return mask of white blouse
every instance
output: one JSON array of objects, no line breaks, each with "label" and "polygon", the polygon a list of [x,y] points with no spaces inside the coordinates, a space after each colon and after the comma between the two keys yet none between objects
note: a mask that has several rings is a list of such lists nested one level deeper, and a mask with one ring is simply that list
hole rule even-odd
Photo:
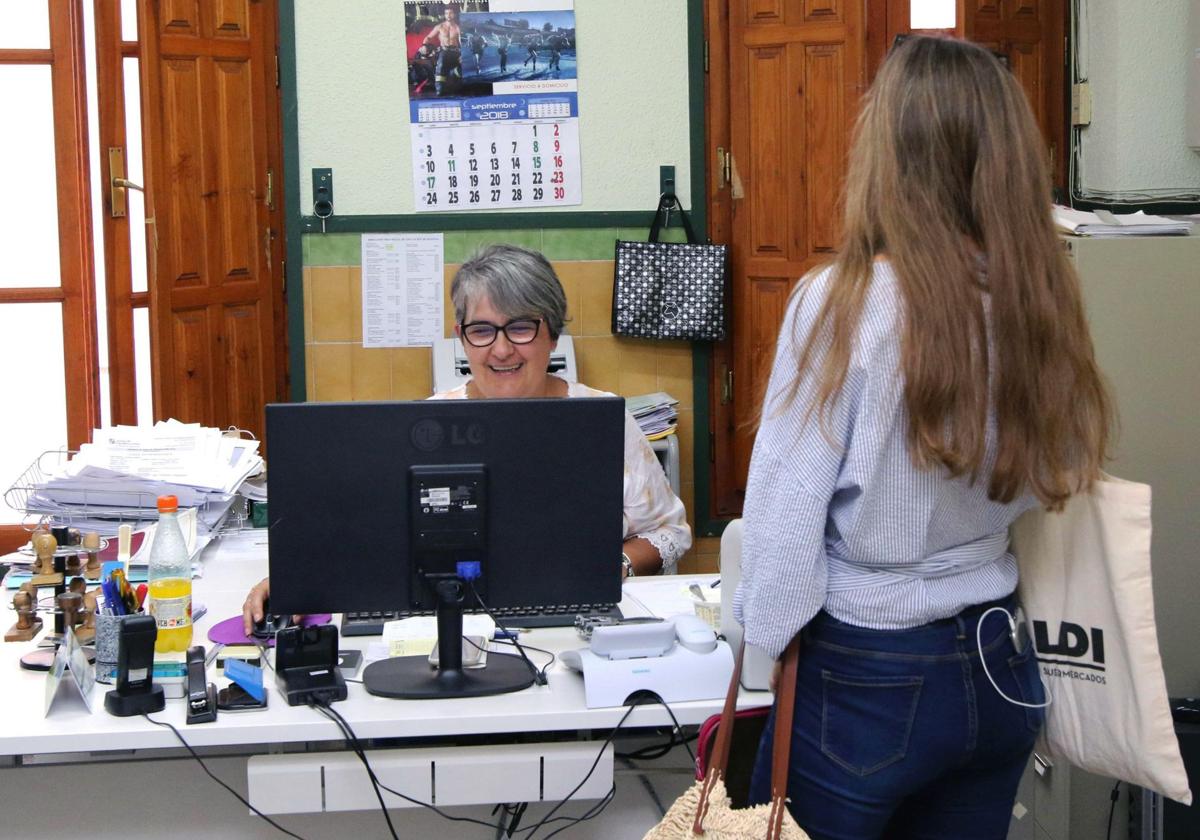
[{"label": "white blouse", "polygon": [[[633,417],[625,411],[624,454],[624,507],[623,522],[625,539],[637,537],[646,539],[657,549],[662,559],[662,574],[674,573],[679,559],[691,545],[691,532],[682,502],[672,491],[659,461]],[[568,382],[568,397],[594,397],[615,395],[575,382]],[[467,399],[467,387],[465,383],[452,389],[433,395],[430,399]]]}]

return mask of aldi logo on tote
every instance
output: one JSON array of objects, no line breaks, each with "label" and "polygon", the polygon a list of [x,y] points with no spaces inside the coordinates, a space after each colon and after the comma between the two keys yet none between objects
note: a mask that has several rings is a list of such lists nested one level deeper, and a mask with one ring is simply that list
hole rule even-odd
[{"label": "aldi logo on tote", "polygon": [[1034,642],[1039,661],[1045,665],[1064,665],[1086,668],[1103,672],[1105,668],[1104,634],[1102,629],[1097,627],[1085,628],[1077,624],[1065,621],[1059,623],[1056,643],[1050,643],[1049,623],[1042,620],[1033,620]]}]

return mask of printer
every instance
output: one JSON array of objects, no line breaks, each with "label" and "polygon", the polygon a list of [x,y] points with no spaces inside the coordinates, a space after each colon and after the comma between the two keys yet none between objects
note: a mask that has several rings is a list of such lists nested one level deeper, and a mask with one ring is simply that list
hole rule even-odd
[{"label": "printer", "polygon": [[[470,375],[469,364],[461,342],[457,337],[433,339],[432,348],[433,393],[441,393],[456,387],[469,379]],[[572,337],[564,334],[559,336],[555,350],[551,354],[547,371],[556,374],[570,382],[577,382],[578,378]]]}]

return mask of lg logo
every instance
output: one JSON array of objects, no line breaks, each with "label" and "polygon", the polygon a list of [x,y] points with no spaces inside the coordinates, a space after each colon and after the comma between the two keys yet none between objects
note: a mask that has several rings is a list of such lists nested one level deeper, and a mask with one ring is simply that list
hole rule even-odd
[{"label": "lg logo", "polygon": [[485,442],[485,427],[479,423],[463,423],[451,422],[446,424],[431,418],[426,418],[415,423],[412,427],[410,435],[413,445],[421,451],[432,452],[444,446],[478,446]]}]

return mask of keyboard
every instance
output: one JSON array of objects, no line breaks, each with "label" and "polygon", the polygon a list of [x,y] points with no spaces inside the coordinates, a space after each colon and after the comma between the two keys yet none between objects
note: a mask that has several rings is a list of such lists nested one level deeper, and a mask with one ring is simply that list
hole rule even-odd
[{"label": "keyboard", "polygon": [[[616,604],[576,605],[558,605],[539,608],[504,608],[491,610],[499,622],[506,627],[521,628],[572,627],[576,622],[576,616],[583,615],[589,618],[607,617],[619,622],[623,616]],[[384,622],[408,617],[434,615],[431,611],[386,610],[378,611],[344,612],[341,624],[341,636],[361,636],[382,635]]]}]

